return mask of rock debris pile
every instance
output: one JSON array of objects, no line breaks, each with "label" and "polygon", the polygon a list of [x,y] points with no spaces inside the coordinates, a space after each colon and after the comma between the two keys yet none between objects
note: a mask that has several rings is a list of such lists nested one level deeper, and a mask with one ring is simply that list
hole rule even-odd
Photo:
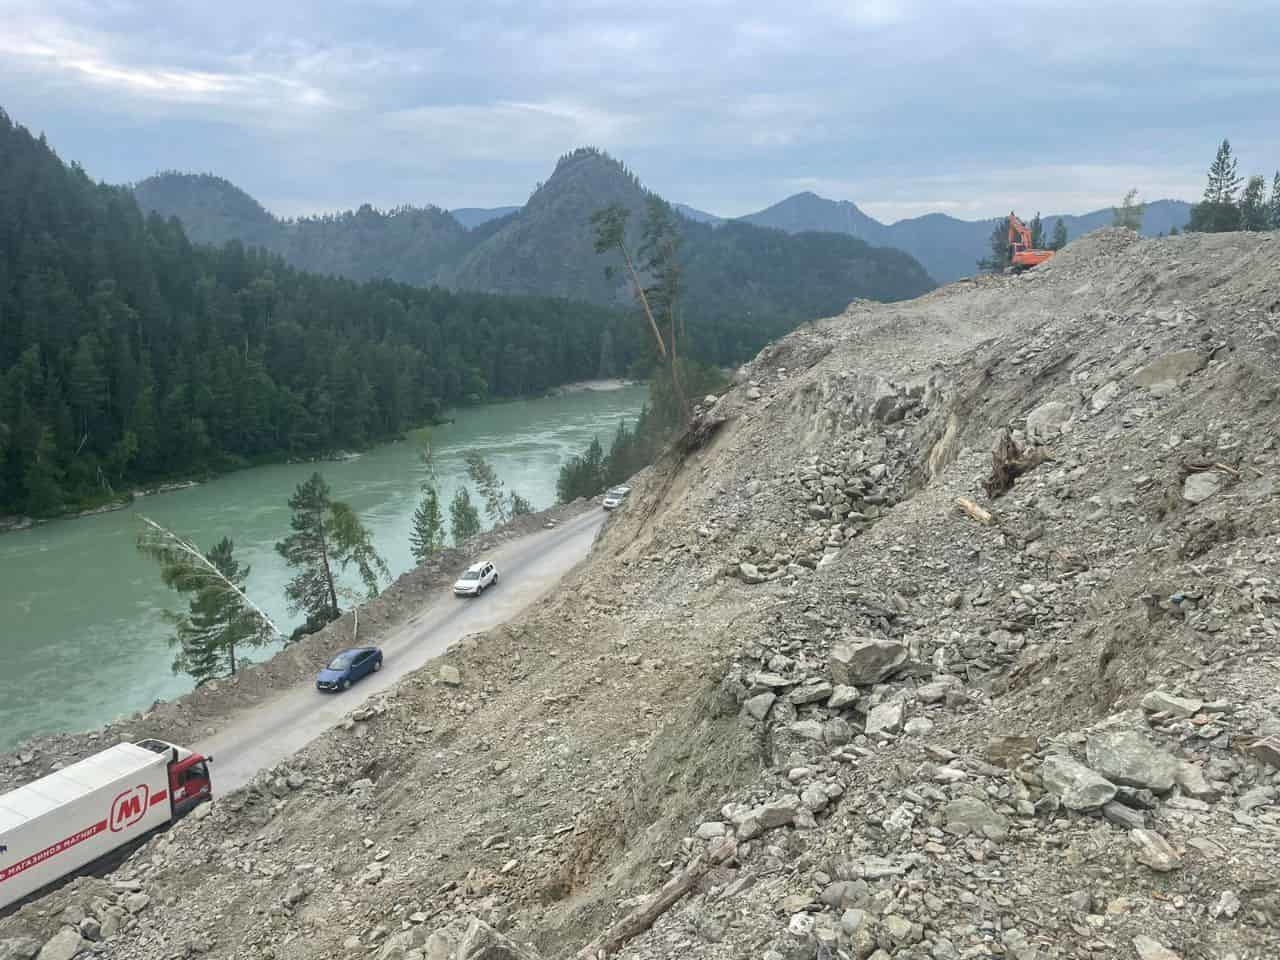
[{"label": "rock debris pile", "polygon": [[591,559],[515,624],[463,642],[279,769],[152,842],[106,881],[78,881],[0,922],[0,957],[54,957],[441,960],[706,958],[710,960],[1270,960],[1280,954],[1280,250],[1280,239],[1236,234],[1143,240],[1121,230],[1081,238],[1035,272],[959,283],[907,304],[852,304],[844,315],[806,326],[761,352],[726,395],[699,405],[708,428],[637,479],[629,504],[610,518]]}]

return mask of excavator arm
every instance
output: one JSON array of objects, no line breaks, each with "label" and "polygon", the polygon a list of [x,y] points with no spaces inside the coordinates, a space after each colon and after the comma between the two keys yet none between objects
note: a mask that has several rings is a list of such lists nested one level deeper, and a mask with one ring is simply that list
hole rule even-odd
[{"label": "excavator arm", "polygon": [[1010,268],[1013,272],[1020,272],[1031,268],[1053,257],[1053,251],[1034,249],[1030,229],[1011,211],[1007,223],[1007,235],[1010,248],[1011,261]]},{"label": "excavator arm", "polygon": [[1031,249],[1032,245],[1030,229],[1017,217],[1015,213],[1011,212],[1008,218],[1008,240],[1012,250],[1016,252]]}]

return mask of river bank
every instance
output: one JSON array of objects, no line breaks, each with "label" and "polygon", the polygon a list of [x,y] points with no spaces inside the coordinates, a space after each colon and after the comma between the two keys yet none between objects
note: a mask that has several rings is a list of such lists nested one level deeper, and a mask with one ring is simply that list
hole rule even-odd
[{"label": "river bank", "polygon": [[[290,455],[282,452],[277,455],[266,455],[251,462],[224,465],[203,472],[197,477],[189,477],[151,483],[120,494],[109,495],[100,502],[90,506],[70,505],[58,513],[39,517],[16,514],[0,515],[0,535],[26,530],[55,521],[84,518],[126,509],[141,498],[190,488],[228,474],[259,467],[281,464],[306,464],[346,462],[358,458],[368,451],[389,444],[404,442],[407,436],[422,430],[446,426],[455,422],[458,410],[450,410],[448,415],[440,417],[433,422],[412,428],[404,434],[376,439],[363,449],[341,450],[309,456]],[[559,397],[583,393],[610,393],[644,385],[643,381],[620,378],[604,378],[567,383],[550,390],[543,397]],[[496,399],[480,404],[480,408],[525,402],[534,396]]]},{"label": "river bank", "polygon": [[339,619],[260,662],[247,662],[236,676],[214,681],[171,699],[156,700],[146,709],[116,718],[92,730],[37,735],[0,754],[0,793],[50,773],[56,764],[63,766],[115,743],[157,737],[188,745],[206,737],[243,711],[250,710],[272,696],[311,678],[317,669],[341,650],[357,643],[378,645],[386,634],[419,617],[432,597],[447,587],[469,562],[504,545],[561,525],[600,507],[595,501],[580,500],[516,518],[453,547],[446,547],[399,577],[375,599],[345,612]]},{"label": "river bank", "polygon": [[[172,673],[170,613],[185,609],[186,600],[164,586],[155,563],[137,552],[138,514],[144,514],[207,549],[225,536],[233,540],[236,560],[248,569],[247,592],[287,634],[303,619],[289,608],[284,589],[293,574],[275,548],[290,529],[289,499],[299,484],[319,470],[337,500],[345,501],[360,516],[394,578],[416,567],[408,539],[423,480],[414,434],[401,441],[366,450],[357,458],[323,463],[277,464],[230,472],[188,488],[135,501],[122,509],[61,522],[44,523],[0,537],[0,661],[0,750],[43,732],[84,730],[190,691],[190,678]],[[596,438],[608,439],[620,420],[633,421],[646,397],[643,387],[610,392],[587,392],[457,410],[451,423],[432,428],[439,491],[444,508],[464,488],[484,511],[467,475],[465,455],[473,450],[487,459],[508,487],[542,510],[556,502],[556,480],[561,465]],[[265,660],[279,648],[274,645],[246,652],[254,660]]]},{"label": "river bank", "polygon": [[630,387],[643,385],[643,381],[618,378],[607,378],[582,381],[563,385],[549,392],[550,396],[559,396],[567,394],[583,392],[608,392],[620,390]]}]

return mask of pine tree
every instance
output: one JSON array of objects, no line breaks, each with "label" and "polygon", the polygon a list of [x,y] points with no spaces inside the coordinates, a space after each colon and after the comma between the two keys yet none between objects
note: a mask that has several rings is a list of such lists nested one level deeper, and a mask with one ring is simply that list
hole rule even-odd
[{"label": "pine tree", "polygon": [[[241,665],[237,649],[264,643],[275,634],[240,604],[237,597],[217,582],[204,586],[188,586],[188,582],[176,581],[169,584],[182,591],[193,593],[187,614],[167,616],[176,629],[170,643],[178,648],[172,671],[190,674],[200,684],[208,680],[236,674]],[[250,571],[248,565],[242,568],[234,558],[232,541],[225,537],[206,553],[206,558],[224,577],[243,589]]]},{"label": "pine tree", "polygon": [[1057,218],[1049,246],[1049,249],[1056,251],[1062,249],[1067,245],[1068,239],[1068,233],[1067,228],[1064,222],[1061,218]]},{"label": "pine tree", "polygon": [[1212,204],[1234,204],[1236,191],[1241,181],[1237,171],[1237,160],[1233,157],[1229,139],[1224,139],[1219,147],[1214,161],[1209,170],[1207,186],[1203,198],[1204,202]]},{"label": "pine tree", "polygon": [[480,532],[481,527],[478,511],[472,502],[469,491],[465,487],[459,489],[455,495],[450,505],[450,521],[452,537],[455,545],[459,544]]},{"label": "pine tree", "polygon": [[306,613],[309,626],[321,626],[338,618],[341,613],[338,597],[337,575],[353,563],[370,599],[378,593],[380,575],[389,576],[386,565],[373,547],[370,536],[350,506],[330,498],[330,491],[320,474],[314,473],[311,478],[298,486],[290,500],[292,534],[276,544],[277,551],[296,572],[285,589],[292,611]]},{"label": "pine tree", "polygon": [[268,616],[248,599],[243,588],[251,570],[235,561],[232,541],[225,537],[204,554],[189,541],[143,516],[144,528],[138,539],[138,551],[160,562],[162,579],[171,588],[190,597],[187,613],[179,615],[165,613],[176,629],[169,642],[178,649],[173,665],[174,673],[184,672],[193,677],[198,685],[212,679],[235,674],[241,664],[237,651],[246,646],[262,646],[280,635]]},{"label": "pine tree", "polygon": [[420,565],[443,545],[445,532],[443,515],[438,494],[433,447],[429,433],[425,433],[419,449],[419,460],[424,473],[421,488],[423,495],[415,511],[410,537],[411,551]]},{"label": "pine tree", "polygon": [[[594,437],[583,455],[575,456],[562,466],[557,481],[557,497],[560,502],[567,503],[579,498],[587,498],[595,496],[605,489],[604,453],[598,438]],[[625,426],[620,424],[620,437],[625,437]],[[615,437],[615,450],[620,441]]]},{"label": "pine tree", "polygon": [[1042,249],[1044,245],[1044,224],[1038,210],[1028,225],[1031,241],[1032,248],[1037,249]]},{"label": "pine tree", "polygon": [[424,562],[443,545],[445,529],[438,493],[435,485],[424,485],[423,494],[413,516],[413,524],[410,536],[411,551],[419,564]]},{"label": "pine tree", "polygon": [[1113,208],[1113,226],[1125,228],[1137,231],[1141,230],[1145,208],[1145,204],[1137,201],[1138,190],[1132,187],[1123,198],[1121,206]]},{"label": "pine tree", "polygon": [[1012,250],[1008,237],[1009,227],[1009,222],[1007,218],[1002,218],[993,222],[993,228],[989,239],[991,255],[977,262],[978,268],[984,272],[999,273],[1011,264]]},{"label": "pine tree", "polygon": [[1273,230],[1280,230],[1280,170],[1277,170],[1274,176],[1269,204],[1270,220],[1270,228]]},{"label": "pine tree", "polygon": [[508,493],[493,467],[477,451],[468,451],[464,456],[469,477],[479,490],[484,502],[487,515],[494,523],[505,523],[515,516],[523,515],[534,512],[532,506],[528,500],[513,491]]},{"label": "pine tree", "polygon": [[1187,230],[1201,232],[1223,232],[1241,229],[1241,211],[1236,201],[1236,193],[1241,181],[1237,171],[1237,162],[1232,153],[1229,141],[1224,139],[1219,147],[1214,161],[1209,170],[1207,183],[1202,202],[1193,206]]},{"label": "pine tree", "polygon": [[679,259],[682,237],[677,225],[677,218],[670,205],[659,197],[650,195],[647,199],[642,243],[639,249],[643,269],[652,281],[646,292],[648,301],[657,316],[666,319],[666,331],[668,368],[684,419],[688,419],[690,408],[681,374],[680,353],[678,342],[677,310],[682,288],[683,274]]},{"label": "pine tree", "polygon": [[1264,176],[1250,176],[1241,195],[1239,204],[1240,216],[1240,229],[1244,231],[1257,232],[1270,229],[1270,216],[1266,198],[1266,185]]},{"label": "pine tree", "polygon": [[36,517],[55,514],[60,507],[59,482],[62,473],[56,462],[54,436],[50,429],[35,423],[33,427],[35,442],[28,453],[22,483],[25,494],[25,510]]},{"label": "pine tree", "polygon": [[485,505],[486,511],[491,521],[498,523],[504,522],[509,519],[503,484],[493,467],[477,451],[467,451],[464,455],[468,476],[477,487]]}]

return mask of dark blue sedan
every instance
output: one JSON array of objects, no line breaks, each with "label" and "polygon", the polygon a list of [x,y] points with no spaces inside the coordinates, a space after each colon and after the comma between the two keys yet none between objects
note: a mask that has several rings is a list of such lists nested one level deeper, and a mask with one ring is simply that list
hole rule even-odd
[{"label": "dark blue sedan", "polygon": [[319,674],[316,683],[317,688],[322,691],[333,691],[346,690],[354,683],[371,673],[380,670],[383,664],[383,652],[377,647],[361,647],[340,652]]}]

